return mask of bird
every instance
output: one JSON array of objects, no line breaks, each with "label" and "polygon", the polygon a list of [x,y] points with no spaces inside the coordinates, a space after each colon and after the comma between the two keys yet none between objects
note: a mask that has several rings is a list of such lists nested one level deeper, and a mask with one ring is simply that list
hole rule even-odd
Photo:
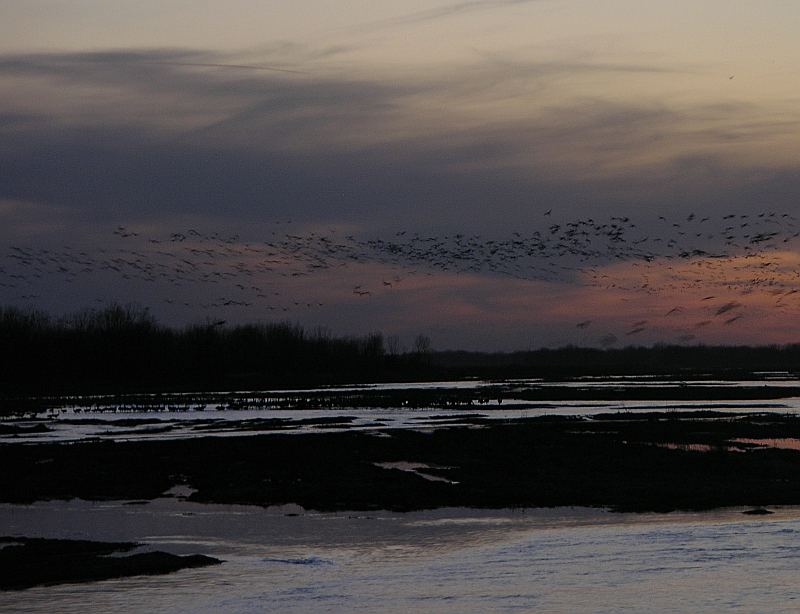
[{"label": "bird", "polygon": [[[786,255],[800,236],[799,220],[791,214],[765,210],[747,214],[729,212],[697,218],[695,213],[660,215],[648,221],[622,214],[564,219],[559,215],[559,223],[528,228],[516,227],[507,236],[459,233],[422,233],[403,227],[384,234],[340,234],[334,229],[284,232],[284,217],[262,230],[252,229],[249,240],[220,229],[172,228],[149,236],[125,222],[109,228],[110,244],[95,249],[69,246],[42,248],[25,245],[11,245],[0,264],[0,287],[16,289],[15,297],[33,296],[56,278],[70,284],[81,279],[116,280],[122,286],[141,284],[160,287],[160,300],[175,307],[188,304],[211,310],[254,308],[261,306],[271,311],[313,309],[322,302],[300,287],[308,280],[355,274],[363,266],[382,266],[384,277],[359,280],[353,293],[362,298],[377,297],[376,286],[400,292],[409,284],[399,284],[399,280],[442,273],[479,275],[521,281],[555,283],[579,283],[619,295],[622,301],[654,296],[670,298],[682,293],[715,318],[709,326],[728,321],[716,316],[747,308],[741,296],[771,295],[777,309],[794,309],[800,278],[790,276]],[[693,311],[691,302],[670,308],[662,317]],[[188,294],[196,291],[207,296],[199,301]],[[629,332],[645,325],[644,319],[629,328]],[[542,214],[550,218],[552,208]]]}]

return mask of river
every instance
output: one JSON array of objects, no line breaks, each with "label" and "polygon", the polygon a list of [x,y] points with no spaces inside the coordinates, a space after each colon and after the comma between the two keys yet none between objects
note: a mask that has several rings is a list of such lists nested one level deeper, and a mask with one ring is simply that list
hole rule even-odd
[{"label": "river", "polygon": [[[405,513],[377,512],[321,513],[292,506],[266,508],[192,503],[180,488],[149,502],[40,501],[31,505],[0,504],[0,534],[25,536],[142,542],[146,547],[180,554],[199,553],[224,559],[222,565],[170,574],[0,593],[1,611],[41,613],[130,612],[477,612],[496,611],[575,612],[800,611],[800,508],[776,507],[766,516],[742,515],[743,508],[698,513],[622,514],[600,509],[574,508],[498,510],[444,509]],[[683,411],[709,410],[800,413],[800,399],[791,395],[770,400],[680,401],[559,401],[508,408],[515,400],[465,410],[435,408],[351,408],[212,411],[212,405],[187,411],[88,411],[97,404],[90,399],[46,416],[7,419],[6,424],[24,430],[6,433],[0,440],[21,445],[53,441],[72,442],[88,439],[150,439],[244,435],[274,432],[327,432],[331,430],[453,427],[464,416],[502,419],[551,414],[591,415],[603,412]],[[701,382],[721,387],[797,385],[795,378],[780,377],[752,382]],[[424,384],[431,387],[480,387],[490,382]],[[579,384],[599,388],[620,382],[600,379]],[[650,385],[639,377],[622,384],[639,387]]]},{"label": "river", "polygon": [[5,611],[38,613],[133,612],[471,612],[504,611],[569,612],[680,612],[704,610],[795,612],[800,605],[797,571],[800,560],[800,508],[777,508],[771,516],[744,516],[738,508],[703,513],[619,514],[597,509],[495,510],[446,509],[409,513],[313,513],[291,506],[268,508],[194,504],[173,496],[138,505],[74,501],[0,506],[0,523],[9,533],[35,536],[144,541],[154,548],[177,553],[200,552],[225,559],[223,565],[159,576],[30,589],[0,594],[0,605]]}]

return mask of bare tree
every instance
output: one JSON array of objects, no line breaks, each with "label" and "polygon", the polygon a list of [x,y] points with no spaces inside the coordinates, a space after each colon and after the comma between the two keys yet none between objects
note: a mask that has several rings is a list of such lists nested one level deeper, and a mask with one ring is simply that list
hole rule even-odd
[{"label": "bare tree", "polygon": [[387,352],[391,356],[396,356],[400,354],[400,339],[398,335],[389,335],[386,339]]},{"label": "bare tree", "polygon": [[422,334],[420,334],[415,337],[414,342],[414,352],[421,355],[426,354],[430,351],[431,347],[431,341],[429,337]]}]

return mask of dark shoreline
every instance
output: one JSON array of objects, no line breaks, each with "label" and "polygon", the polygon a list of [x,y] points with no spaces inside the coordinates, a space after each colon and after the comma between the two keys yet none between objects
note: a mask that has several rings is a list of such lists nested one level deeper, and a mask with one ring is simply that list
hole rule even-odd
[{"label": "dark shoreline", "polygon": [[[582,418],[556,416],[500,421],[463,416],[467,426],[443,426],[427,430],[392,430],[256,435],[139,442],[103,442],[19,444],[0,444],[0,464],[15,469],[0,474],[0,502],[25,503],[48,499],[151,500],[178,484],[193,488],[190,501],[268,506],[292,503],[320,511],[377,510],[409,511],[445,507],[502,508],[526,507],[593,506],[634,512],[711,509],[725,506],[800,505],[800,452],[731,441],[745,439],[800,438],[800,417],[767,412],[744,414],[706,411],[681,414],[654,411],[643,415],[619,413]],[[406,471],[386,464],[403,462],[418,463],[423,469]]]}]

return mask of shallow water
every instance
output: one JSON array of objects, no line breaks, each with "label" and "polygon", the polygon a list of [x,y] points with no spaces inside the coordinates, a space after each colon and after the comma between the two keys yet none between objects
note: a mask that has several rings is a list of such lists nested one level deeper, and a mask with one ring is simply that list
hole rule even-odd
[{"label": "shallow water", "polygon": [[[351,430],[379,431],[398,428],[425,429],[469,425],[467,419],[498,420],[520,419],[541,416],[589,416],[604,413],[624,412],[631,414],[655,411],[681,413],[703,410],[731,412],[775,412],[781,414],[800,414],[800,398],[793,397],[773,402],[755,401],[639,401],[619,402],[597,401],[536,403],[537,407],[517,409],[483,409],[471,407],[463,410],[435,408],[369,408],[272,410],[182,411],[103,413],[63,413],[57,417],[44,420],[13,420],[13,424],[22,427],[46,424],[47,432],[0,435],[0,443],[31,443],[79,441],[88,439],[137,440],[179,439],[210,436],[242,436],[272,433],[292,433],[303,434]],[[309,425],[302,422],[309,419],[329,419],[341,416],[342,423]],[[277,419],[283,421],[280,425],[252,427],[252,423],[265,419]],[[126,423],[130,420],[142,420],[148,422],[133,426]]]},{"label": "shallow water", "polygon": [[[499,611],[575,612],[800,611],[800,508],[778,508],[770,516],[744,516],[741,509],[701,513],[617,514],[595,509],[563,508],[548,510],[443,510],[399,514],[385,512],[315,513],[292,506],[269,508],[194,504],[182,500],[178,489],[173,496],[146,503],[59,501],[22,505],[0,504],[0,534],[146,542],[151,547],[179,554],[200,553],[225,559],[224,565],[155,576],[0,593],[0,612],[210,612],[474,612]],[[151,439],[208,436],[239,436],[272,432],[307,433],[352,429],[383,431],[394,428],[429,429],[466,422],[467,416],[496,419],[617,412],[722,410],[752,412],[800,413],[800,397],[770,401],[574,401],[537,403],[523,409],[497,405],[459,409],[364,408],[88,413],[78,406],[44,421],[12,420],[15,426],[46,424],[49,432],[2,436],[0,441],[22,443],[90,439]],[[591,386],[656,384],[645,377],[589,380]],[[797,380],[779,379],[767,382],[694,382],[687,385],[797,385]],[[386,471],[411,471],[424,477],[427,467],[417,463],[392,463]],[[741,440],[741,445],[794,445],[796,440]],[[335,424],[303,424],[302,419],[352,418]],[[267,419],[284,421],[243,432],[240,427]],[[488,382],[458,382],[457,386],[487,386]],[[426,386],[448,388],[452,383],[440,382]],[[133,419],[147,420],[140,424],[125,423]]]},{"label": "shallow water", "polygon": [[542,510],[442,510],[404,514],[386,513],[317,514],[290,507],[268,509],[194,504],[174,499],[161,499],[145,505],[75,501],[39,503],[31,506],[0,505],[0,524],[8,534],[145,541],[162,550],[210,554],[227,560],[224,565],[155,577],[141,577],[79,585],[67,585],[0,594],[0,609],[17,612],[198,612],[317,612],[382,611],[469,612],[502,611],[586,612],[723,610],[789,612],[800,607],[800,587],[796,583],[800,552],[800,509],[779,507],[772,516],[746,517],[738,510],[698,513],[628,515],[581,508]]},{"label": "shallow water", "polygon": [[[573,400],[534,402],[513,398],[513,390],[522,391],[532,385],[543,387],[556,386],[566,389],[595,389],[600,396],[607,387],[634,390],[653,386],[686,388],[711,387],[727,389],[761,387],[773,389],[780,395],[782,388],[796,388],[800,383],[796,377],[786,373],[761,374],[762,379],[744,380],[666,380],[653,376],[580,378],[570,382],[547,382],[537,379],[506,380],[503,400],[492,399],[483,404],[469,405],[459,408],[423,407],[343,407],[312,409],[280,408],[280,400],[295,395],[330,392],[381,392],[409,390],[437,390],[441,391],[485,388],[499,383],[480,380],[440,382],[374,384],[305,390],[243,391],[237,395],[252,395],[255,403],[266,405],[263,409],[216,409],[225,405],[228,393],[178,393],[169,396],[175,399],[188,399],[176,408],[166,404],[160,395],[142,395],[144,407],[131,408],[116,404],[112,397],[94,396],[72,397],[69,404],[32,419],[6,418],[0,422],[23,428],[45,426],[47,431],[0,434],[0,443],[29,443],[94,439],[133,440],[172,439],[206,436],[240,436],[270,433],[314,433],[357,429],[377,431],[400,428],[429,429],[468,423],[467,419],[502,420],[547,416],[588,416],[611,412],[639,413],[656,411],[682,413],[700,410],[715,410],[729,412],[774,412],[784,414],[800,414],[800,397],[789,396],[772,400],[606,400]],[[308,424],[308,420],[326,420],[325,424]],[[338,423],[330,422],[337,417],[342,420]]]}]

